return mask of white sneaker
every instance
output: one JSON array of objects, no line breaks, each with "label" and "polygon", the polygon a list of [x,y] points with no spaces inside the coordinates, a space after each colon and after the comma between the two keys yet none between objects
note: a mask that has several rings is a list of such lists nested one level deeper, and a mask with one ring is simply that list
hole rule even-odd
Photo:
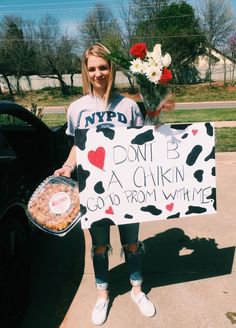
[{"label": "white sneaker", "polygon": [[109,301],[109,299],[99,298],[98,299],[93,309],[92,314],[92,321],[94,325],[102,325],[106,320],[107,316],[107,312]]},{"label": "white sneaker", "polygon": [[135,296],[132,290],[131,291],[130,296],[131,294],[131,299],[137,304],[139,308],[141,313],[145,316],[147,317],[151,317],[155,315],[156,311],[155,307],[151,301],[148,298],[145,294],[146,293],[141,292],[137,295]]}]

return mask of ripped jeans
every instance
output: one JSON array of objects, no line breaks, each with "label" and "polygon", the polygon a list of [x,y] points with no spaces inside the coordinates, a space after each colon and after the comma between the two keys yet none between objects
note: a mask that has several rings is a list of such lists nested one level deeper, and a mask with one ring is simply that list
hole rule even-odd
[{"label": "ripped jeans", "polygon": [[[131,284],[134,286],[140,286],[142,283],[142,276],[141,259],[143,247],[141,243],[138,240],[139,226],[138,222],[133,224],[127,224],[118,226],[120,236],[120,240],[123,250]],[[102,226],[92,227],[89,229],[92,240],[92,255],[95,278],[96,285],[98,289],[108,289],[108,275],[109,261],[108,259],[109,251],[111,251],[110,240],[110,225],[104,225]],[[137,251],[133,252],[126,249],[131,244],[137,244]],[[105,246],[105,251],[101,253],[96,253],[96,248],[101,246]]]}]

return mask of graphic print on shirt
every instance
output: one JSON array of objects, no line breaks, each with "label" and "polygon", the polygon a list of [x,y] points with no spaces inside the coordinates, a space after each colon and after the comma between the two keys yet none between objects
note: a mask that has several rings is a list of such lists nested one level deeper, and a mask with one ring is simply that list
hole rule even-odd
[{"label": "graphic print on shirt", "polygon": [[[108,127],[114,127],[118,125],[122,125],[126,126],[127,124],[127,120],[126,116],[122,113],[113,111],[100,111],[98,112],[94,112],[89,115],[88,115],[83,118],[85,122],[85,128],[90,128],[93,126],[102,126],[103,128]],[[86,112],[86,114],[88,113],[90,112]]]}]

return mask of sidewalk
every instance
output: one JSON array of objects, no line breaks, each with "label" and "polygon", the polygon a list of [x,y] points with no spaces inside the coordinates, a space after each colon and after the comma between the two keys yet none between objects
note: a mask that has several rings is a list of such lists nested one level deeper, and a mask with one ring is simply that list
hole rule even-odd
[{"label": "sidewalk", "polygon": [[[157,308],[157,315],[150,319],[143,317],[129,298],[129,286],[126,280],[125,267],[119,256],[120,247],[116,227],[112,228],[111,236],[114,252],[110,259],[110,274],[112,282],[117,287],[110,290],[114,298],[106,323],[102,327],[113,328],[137,328],[141,327],[154,328],[229,328],[235,323],[236,301],[236,261],[234,257],[236,223],[235,219],[236,179],[236,153],[219,153],[217,156],[218,214],[180,219],[142,224],[140,235],[149,251],[148,260],[144,261],[145,269],[144,274],[145,280],[144,287]],[[90,239],[86,230],[85,232],[86,248],[85,267],[83,279],[75,297],[60,328],[85,328],[94,327],[91,323],[91,310],[96,298],[92,265],[90,255]],[[187,236],[192,240],[193,249],[181,248],[179,240]]]},{"label": "sidewalk", "polygon": [[231,100],[229,101],[214,101],[196,102],[186,102],[176,103],[176,109],[195,109],[214,108],[236,108],[236,102],[235,100]]},{"label": "sidewalk", "polygon": [[216,121],[218,122],[214,122],[215,129],[216,128],[231,127],[236,127],[236,121]]},{"label": "sidewalk", "polygon": [[[113,254],[110,258],[110,294],[112,302],[107,320],[102,327],[109,328],[232,328],[236,320],[236,260],[235,256],[236,230],[236,152],[216,154],[217,192],[218,212],[214,215],[206,215],[147,223],[141,223],[140,228],[140,239],[144,241],[146,247],[146,251],[143,263],[144,270],[144,290],[155,304],[157,309],[157,314],[152,318],[146,318],[141,315],[137,307],[130,299],[129,292],[130,288],[124,263],[120,256],[120,245],[117,227],[111,227],[111,243],[114,249]],[[63,238],[52,238],[46,234],[38,232],[37,248],[34,252],[35,262],[33,271],[35,275],[32,280],[31,300],[28,311],[22,328],[92,328],[96,327],[91,323],[91,312],[96,299],[96,293],[90,253],[90,238],[87,231],[74,230]],[[181,243],[187,238],[189,242],[185,246]],[[41,237],[42,243],[38,242]]]}]

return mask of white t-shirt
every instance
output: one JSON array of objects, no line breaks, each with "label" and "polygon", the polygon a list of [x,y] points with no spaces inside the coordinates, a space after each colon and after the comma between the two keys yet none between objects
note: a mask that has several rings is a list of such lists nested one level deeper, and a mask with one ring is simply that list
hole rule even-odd
[{"label": "white t-shirt", "polygon": [[67,125],[66,135],[74,136],[76,127],[83,128],[87,129],[99,126],[103,128],[108,127],[125,126],[130,127],[143,126],[143,118],[139,108],[136,102],[117,93],[113,93],[110,98],[107,108],[106,108],[105,103],[101,98],[94,96],[90,94],[82,97],[76,101],[72,102],[68,108],[67,115],[68,127]]}]

